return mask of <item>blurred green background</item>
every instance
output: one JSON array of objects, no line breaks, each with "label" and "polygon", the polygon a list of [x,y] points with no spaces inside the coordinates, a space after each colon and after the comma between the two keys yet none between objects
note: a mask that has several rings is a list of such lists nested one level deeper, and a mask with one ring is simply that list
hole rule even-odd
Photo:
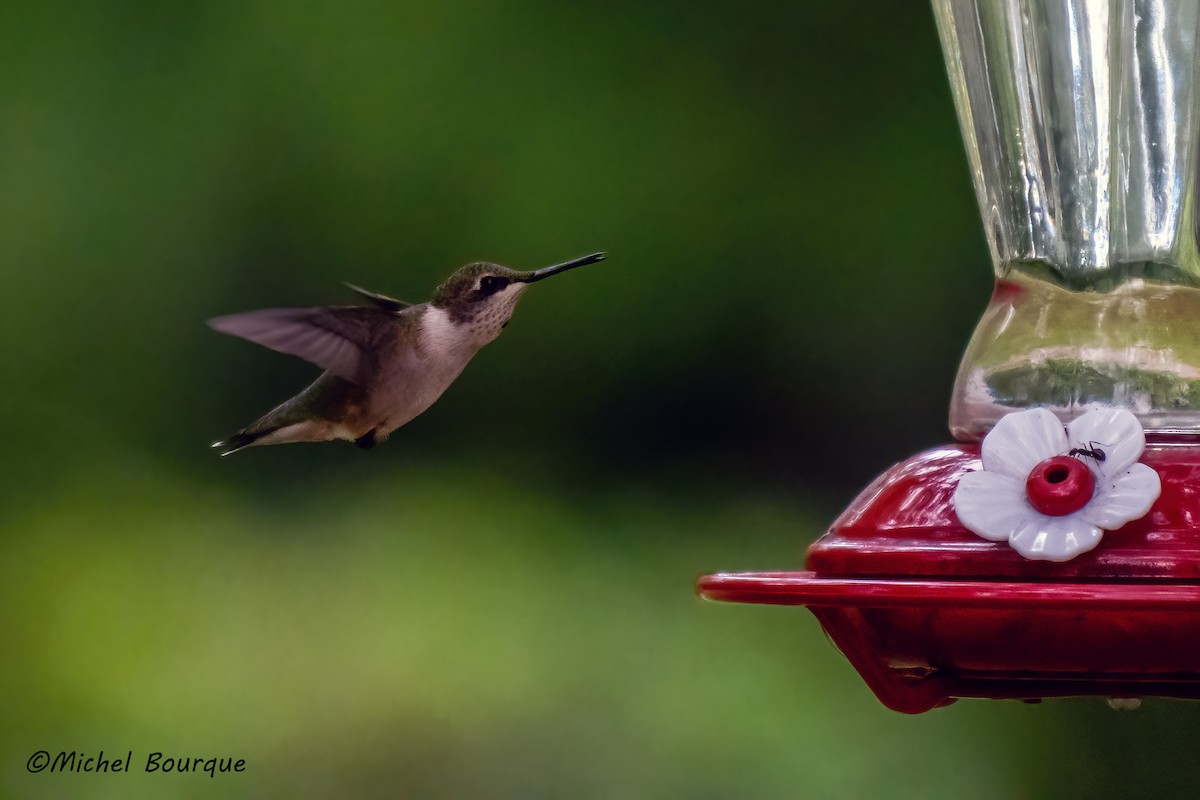
[{"label": "blurred green background", "polygon": [[[0,782],[5,797],[842,798],[1192,796],[1196,707],[1152,700],[1135,714],[1114,714],[1096,699],[1042,704],[964,703],[912,719],[883,709],[802,609],[710,605],[693,597],[693,580],[707,571],[799,568],[805,547],[870,478],[893,461],[945,440],[945,411],[957,360],[989,294],[990,272],[930,11],[922,3],[518,2],[12,3],[0,9],[0,329],[3,333],[0,631],[4,634]],[[510,325],[434,408],[370,453],[342,444],[261,448],[220,460],[206,447],[305,385],[315,367],[206,330],[206,317],[259,307],[350,302],[342,279],[418,302],[456,265],[481,258],[529,269],[602,248],[610,260],[531,290]],[[130,775],[27,775],[24,761],[37,749],[136,754]],[[245,758],[241,775],[142,775],[140,766],[149,752]]]}]

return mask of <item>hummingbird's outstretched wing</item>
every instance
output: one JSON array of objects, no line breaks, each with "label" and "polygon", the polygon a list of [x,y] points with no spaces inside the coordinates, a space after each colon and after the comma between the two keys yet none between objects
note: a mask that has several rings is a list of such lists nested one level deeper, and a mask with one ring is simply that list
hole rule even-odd
[{"label": "hummingbird's outstretched wing", "polygon": [[344,285],[356,293],[365,298],[377,306],[387,311],[399,312],[413,305],[388,296],[370,291],[350,283],[344,281]]},{"label": "hummingbird's outstretched wing", "polygon": [[395,319],[390,313],[374,307],[317,307],[260,310],[217,317],[206,321],[209,326],[220,332],[246,339],[276,351],[301,357],[345,379],[362,384],[367,372],[367,358],[373,330],[378,329],[381,321]]}]

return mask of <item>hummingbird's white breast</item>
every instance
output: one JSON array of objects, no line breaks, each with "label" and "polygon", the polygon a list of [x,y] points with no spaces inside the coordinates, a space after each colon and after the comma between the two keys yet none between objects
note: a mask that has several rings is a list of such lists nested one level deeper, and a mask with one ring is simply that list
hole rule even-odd
[{"label": "hummingbird's white breast", "polygon": [[430,305],[424,309],[419,326],[418,347],[429,359],[437,361],[462,361],[459,367],[460,371],[479,348],[470,335],[466,325],[455,323],[447,310]]},{"label": "hummingbird's white breast", "polygon": [[381,370],[378,385],[372,393],[377,398],[370,415],[378,435],[383,437],[427,410],[446,390],[460,374],[479,348],[458,324],[454,323],[445,310],[429,305],[421,309],[414,340],[400,340],[391,356],[384,359],[386,365]]}]

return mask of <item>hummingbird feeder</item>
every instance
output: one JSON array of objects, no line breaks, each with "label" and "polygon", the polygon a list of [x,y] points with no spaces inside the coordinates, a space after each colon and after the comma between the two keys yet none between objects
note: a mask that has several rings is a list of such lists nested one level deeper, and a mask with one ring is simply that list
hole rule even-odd
[{"label": "hummingbird feeder", "polygon": [[699,580],[700,595],[713,600],[807,606],[885,706],[915,714],[967,697],[1035,700],[1067,695],[1200,697],[1200,215],[1196,194],[1200,124],[1197,46],[1200,3],[1184,0],[932,0],[996,281],[994,293],[963,357],[950,405],[950,428],[957,442],[919,453],[878,476],[808,550],[805,571],[709,575]]}]

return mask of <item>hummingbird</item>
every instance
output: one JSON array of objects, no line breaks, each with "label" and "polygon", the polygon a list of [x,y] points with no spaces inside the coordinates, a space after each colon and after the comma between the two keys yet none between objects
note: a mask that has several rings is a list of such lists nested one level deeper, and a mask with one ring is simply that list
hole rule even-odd
[{"label": "hummingbird", "polygon": [[249,446],[341,439],[368,450],[388,438],[391,432],[423,413],[443,394],[482,347],[495,339],[509,322],[519,298],[531,284],[575,268],[600,262],[606,254],[594,253],[540,269],[520,272],[497,264],[476,261],[459,268],[437,287],[431,302],[411,304],[346,283],[348,288],[366,300],[368,305],[264,309],[208,319],[209,327],[309,361],[325,370],[311,385],[241,430],[212,444],[224,457]]}]

